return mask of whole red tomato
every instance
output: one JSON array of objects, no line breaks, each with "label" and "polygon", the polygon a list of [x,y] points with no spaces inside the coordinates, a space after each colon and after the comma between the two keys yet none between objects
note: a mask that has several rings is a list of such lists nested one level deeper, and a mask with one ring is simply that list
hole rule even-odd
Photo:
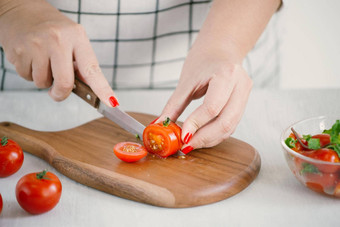
[{"label": "whole red tomato", "polygon": [[24,157],[23,152],[21,148],[17,143],[12,140],[11,140],[6,137],[2,137],[0,144],[0,177],[6,177],[11,175],[18,171],[21,167],[23,163]]},{"label": "whole red tomato", "polygon": [[1,194],[0,195],[0,213],[1,215],[3,204],[3,202]]},{"label": "whole red tomato", "polygon": [[23,209],[32,214],[38,214],[46,212],[52,209],[56,206],[60,199],[62,190],[62,186],[60,181],[56,175],[50,172],[45,171],[38,173],[31,173],[24,176],[19,180],[16,186],[16,197],[18,202]]}]

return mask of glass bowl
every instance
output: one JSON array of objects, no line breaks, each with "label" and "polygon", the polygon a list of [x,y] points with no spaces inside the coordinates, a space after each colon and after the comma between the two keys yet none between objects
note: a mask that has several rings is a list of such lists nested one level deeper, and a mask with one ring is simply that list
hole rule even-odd
[{"label": "glass bowl", "polygon": [[290,169],[295,176],[301,183],[314,191],[324,194],[340,198],[340,162],[335,163],[314,159],[303,155],[289,148],[285,143],[286,138],[292,133],[291,128],[293,127],[298,134],[303,135],[312,135],[321,134],[326,129],[330,129],[339,117],[327,116],[319,116],[300,121],[289,126],[281,135],[281,144],[283,148],[285,158]]}]

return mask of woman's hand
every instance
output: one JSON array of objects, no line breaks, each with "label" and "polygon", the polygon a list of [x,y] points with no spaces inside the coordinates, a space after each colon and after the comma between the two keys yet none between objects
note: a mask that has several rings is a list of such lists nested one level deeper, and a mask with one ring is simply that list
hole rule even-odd
[{"label": "woman's hand", "polygon": [[79,72],[78,76],[87,84],[88,84],[101,100],[108,105],[110,105],[109,97],[114,97],[114,93],[100,69],[97,59],[84,30],[82,26],[69,19],[52,6],[43,0],[14,0],[6,1],[0,2],[0,42],[4,49],[8,61],[14,65],[18,74],[27,80],[33,81],[38,88],[50,88],[49,94],[54,100],[59,101],[63,100],[71,93],[74,84],[75,70]]},{"label": "woman's hand", "polygon": [[166,105],[159,119],[160,120],[167,117],[175,121],[193,99],[199,98],[205,95],[203,103],[193,112],[189,116],[184,122],[182,129],[182,141],[186,144],[182,150],[186,154],[193,149],[214,146],[230,136],[234,131],[244,111],[252,86],[252,82],[245,71],[239,63],[230,62],[229,58],[225,57],[217,52],[211,51],[213,49],[205,48],[199,45],[194,45],[185,62],[178,85],[176,89]]}]

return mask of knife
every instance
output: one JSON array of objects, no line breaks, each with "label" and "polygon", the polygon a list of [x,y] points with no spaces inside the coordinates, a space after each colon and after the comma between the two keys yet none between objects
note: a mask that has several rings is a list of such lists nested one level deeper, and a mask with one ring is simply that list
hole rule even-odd
[{"label": "knife", "polygon": [[72,91],[74,93],[96,109],[104,116],[114,122],[127,131],[133,134],[137,137],[142,140],[143,138],[143,133],[145,126],[129,115],[118,107],[109,107],[100,101],[100,100],[90,87],[76,77],[75,80],[74,87]]}]

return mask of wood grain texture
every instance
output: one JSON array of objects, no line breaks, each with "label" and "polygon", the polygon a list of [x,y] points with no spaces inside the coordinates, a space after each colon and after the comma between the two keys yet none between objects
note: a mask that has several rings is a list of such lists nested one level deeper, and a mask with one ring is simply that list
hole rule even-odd
[{"label": "wood grain texture", "polygon": [[[5,135],[19,143],[23,150],[43,159],[64,175],[80,183],[117,196],[132,200],[163,207],[189,207],[207,204],[219,201],[234,195],[248,186],[256,177],[260,169],[261,162],[259,154],[252,146],[235,138],[231,138],[212,148],[195,150],[190,153],[183,159],[175,157],[170,157],[163,159],[149,155],[137,163],[126,163],[119,160],[113,153],[113,146],[117,143],[123,141],[136,141],[135,137],[105,118],[101,118],[75,128],[57,132],[42,132],[31,130],[9,122],[0,123],[0,136]],[[146,126],[155,116],[137,113],[129,113]]]}]

